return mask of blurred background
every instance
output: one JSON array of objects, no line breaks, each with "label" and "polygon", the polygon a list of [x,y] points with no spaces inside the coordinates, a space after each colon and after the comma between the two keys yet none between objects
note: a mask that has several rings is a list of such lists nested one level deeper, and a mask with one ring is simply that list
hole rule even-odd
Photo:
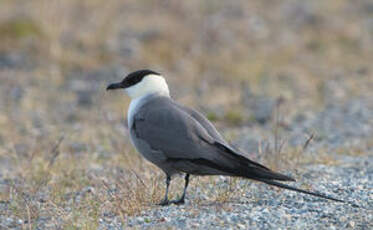
[{"label": "blurred background", "polygon": [[[373,3],[368,0],[299,1],[293,0],[234,1],[108,0],[0,0],[0,199],[10,202],[11,208],[0,208],[4,214],[12,213],[19,218],[36,219],[46,213],[52,213],[52,219],[60,214],[58,210],[66,210],[65,205],[77,196],[83,201],[75,207],[90,221],[95,218],[91,207],[95,207],[97,216],[104,211],[110,210],[116,214],[129,215],[145,205],[158,200],[162,194],[163,176],[160,171],[143,160],[130,146],[125,122],[129,98],[122,92],[106,93],[106,84],[121,80],[127,73],[146,67],[163,74],[169,83],[172,96],[179,102],[202,111],[237,148],[241,148],[250,157],[274,168],[294,168],[302,164],[318,163],[337,164],[339,155],[362,156],[372,154],[373,110]],[[109,189],[120,191],[120,197],[106,194]],[[77,223],[72,213],[63,223]],[[31,211],[24,210],[25,203]],[[221,192],[214,199],[220,199]]]}]

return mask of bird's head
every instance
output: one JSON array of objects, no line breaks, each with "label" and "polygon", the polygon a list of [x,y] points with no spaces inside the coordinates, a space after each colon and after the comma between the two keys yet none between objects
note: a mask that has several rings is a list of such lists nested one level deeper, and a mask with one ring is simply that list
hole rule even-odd
[{"label": "bird's head", "polygon": [[169,91],[168,86],[165,80],[162,75],[156,72],[149,70],[139,70],[131,73],[126,76],[121,82],[110,84],[107,88],[107,90],[124,89],[125,91],[132,99],[143,96],[148,94],[157,93],[167,96],[169,96]]}]

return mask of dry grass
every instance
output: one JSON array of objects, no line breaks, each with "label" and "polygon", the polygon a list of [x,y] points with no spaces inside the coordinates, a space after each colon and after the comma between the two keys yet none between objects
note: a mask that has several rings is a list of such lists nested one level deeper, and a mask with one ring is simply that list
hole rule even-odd
[{"label": "dry grass", "polygon": [[[4,215],[13,215],[26,221],[24,228],[34,228],[37,219],[48,216],[52,219],[48,222],[65,229],[96,229],[103,215],[118,215],[126,222],[126,218],[148,208],[161,199],[164,189],[164,177],[160,171],[145,161],[132,149],[124,125],[124,111],[129,101],[119,93],[105,94],[105,85],[117,77],[97,71],[113,66],[123,66],[123,72],[145,67],[153,68],[166,74],[173,94],[179,102],[202,109],[223,131],[253,123],[252,118],[244,112],[242,98],[247,88],[252,93],[285,100],[272,123],[272,135],[266,137],[276,143],[261,151],[264,162],[274,168],[282,168],[315,161],[304,156],[302,147],[294,149],[286,148],[286,138],[282,134],[286,123],[299,111],[317,109],[324,105],[332,96],[341,101],[356,96],[373,97],[370,68],[373,57],[372,34],[366,30],[368,21],[357,4],[347,1],[314,1],[305,19],[292,8],[302,4],[295,1],[193,1],[174,2],[170,1],[106,0],[52,0],[2,0],[0,4],[0,54],[15,53],[24,57],[25,63],[15,68],[0,68],[0,153],[1,177],[7,181],[1,189],[0,199],[10,207]],[[211,193],[209,186],[220,182],[219,177],[192,179],[190,193],[196,193],[198,186],[203,194]],[[223,202],[230,199],[238,179],[233,178],[211,198]],[[183,182],[177,180],[172,185],[172,198],[180,194]],[[334,163],[321,150],[319,163]],[[330,94],[329,81],[342,85]],[[357,148],[352,154],[361,154]],[[88,99],[80,92],[87,92]]]}]

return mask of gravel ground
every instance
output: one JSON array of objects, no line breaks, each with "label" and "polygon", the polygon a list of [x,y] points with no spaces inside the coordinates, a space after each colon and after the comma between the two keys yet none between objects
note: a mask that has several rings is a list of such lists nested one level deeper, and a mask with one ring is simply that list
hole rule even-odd
[{"label": "gravel ground", "polygon": [[[373,208],[371,187],[373,186],[372,179],[372,157],[362,158],[345,158],[345,163],[340,166],[311,165],[306,168],[307,173],[303,176],[302,181],[313,185],[312,189],[324,191],[337,197],[359,204],[362,208],[355,208],[350,205],[327,201],[309,196],[271,188],[265,185],[253,183],[245,187],[244,195],[223,203],[214,202],[206,200],[197,205],[193,203],[193,196],[189,196],[185,206],[156,207],[128,220],[128,227],[153,228],[162,229],[166,228],[187,229],[195,228],[200,229],[238,229],[318,229],[372,229]],[[236,191],[246,182],[242,181],[237,186]],[[105,221],[116,223],[116,218]]]},{"label": "gravel ground", "polygon": [[[293,185],[299,186],[310,183],[313,190],[322,191],[326,193],[359,205],[359,209],[349,204],[345,204],[329,201],[323,199],[274,188],[263,184],[254,183],[241,179],[232,190],[231,198],[224,202],[212,200],[197,191],[190,191],[184,206],[173,205],[165,207],[154,206],[134,217],[129,217],[125,223],[120,216],[116,216],[109,213],[103,215],[99,220],[99,229],[126,229],[130,228],[143,229],[281,229],[372,229],[373,211],[372,192],[373,182],[373,157],[343,157],[343,164],[338,166],[310,165],[302,170],[303,178]],[[0,229],[21,229],[26,222],[11,216],[0,216]],[[37,229],[54,229],[57,227],[52,224],[52,219],[46,215],[37,220]],[[217,186],[227,184],[226,178],[220,177]],[[7,203],[0,203],[0,210],[9,208]],[[212,185],[207,185],[213,189]]]}]

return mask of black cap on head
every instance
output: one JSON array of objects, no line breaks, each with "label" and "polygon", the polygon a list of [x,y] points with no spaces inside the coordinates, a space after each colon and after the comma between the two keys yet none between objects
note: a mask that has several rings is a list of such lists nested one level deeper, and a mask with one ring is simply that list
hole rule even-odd
[{"label": "black cap on head", "polygon": [[140,70],[133,72],[129,74],[123,79],[122,83],[125,89],[126,88],[132,86],[136,84],[142,80],[145,76],[152,74],[156,75],[160,75],[160,74],[151,70],[143,69],[145,70]]},{"label": "black cap on head", "polygon": [[160,74],[151,70],[145,69],[141,70],[139,70],[131,73],[126,76],[120,83],[116,83],[110,84],[107,88],[107,90],[111,90],[121,88],[127,88],[132,86],[136,84],[142,80],[145,76],[152,74],[156,75],[160,75]]}]

